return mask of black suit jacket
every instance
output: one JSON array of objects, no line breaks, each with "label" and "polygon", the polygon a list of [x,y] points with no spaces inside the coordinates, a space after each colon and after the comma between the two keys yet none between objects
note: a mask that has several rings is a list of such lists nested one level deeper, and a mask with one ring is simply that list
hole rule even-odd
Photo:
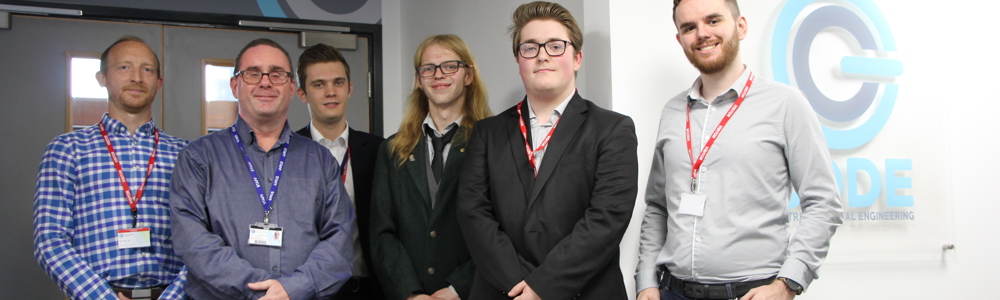
[{"label": "black suit jacket", "polygon": [[[368,133],[349,128],[348,145],[351,151],[350,162],[354,188],[354,205],[358,223],[359,237],[365,261],[369,272],[374,272],[371,255],[369,230],[370,226],[370,206],[374,173],[378,150],[384,139]],[[375,279],[375,275],[370,275],[373,282],[373,294],[379,299],[383,299],[381,287]],[[311,139],[310,124],[295,132]],[[338,162],[344,157],[337,157]]]},{"label": "black suit jacket", "polygon": [[[372,206],[372,246],[376,272],[389,299],[403,299],[412,294],[432,294],[440,289],[453,286],[461,299],[478,299],[469,295],[474,267],[456,217],[457,187],[461,164],[467,151],[464,141],[458,140],[465,128],[460,128],[453,141],[443,168],[437,195],[430,195],[428,184],[428,155],[426,135],[422,135],[414,150],[402,165],[398,164],[388,148],[395,136],[391,136],[381,147],[377,164]],[[435,205],[431,206],[431,196],[436,198]]]},{"label": "black suit jacket", "polygon": [[[601,108],[576,94],[568,103],[545,151],[537,177],[529,163],[515,107],[478,123],[470,140],[459,186],[459,220],[477,268],[470,299],[510,299],[505,294],[523,279],[543,300],[570,299],[628,299],[619,264],[619,244],[631,218],[637,194],[637,144],[633,122],[629,117]],[[527,105],[523,105],[524,124],[529,124]]]}]

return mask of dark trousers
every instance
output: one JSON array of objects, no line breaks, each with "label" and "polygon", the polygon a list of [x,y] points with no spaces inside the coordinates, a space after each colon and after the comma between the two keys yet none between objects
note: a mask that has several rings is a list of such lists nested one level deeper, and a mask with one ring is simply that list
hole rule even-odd
[{"label": "dark trousers", "polygon": [[374,277],[352,277],[340,290],[334,297],[335,300],[382,300],[386,299],[384,293],[373,278]]}]

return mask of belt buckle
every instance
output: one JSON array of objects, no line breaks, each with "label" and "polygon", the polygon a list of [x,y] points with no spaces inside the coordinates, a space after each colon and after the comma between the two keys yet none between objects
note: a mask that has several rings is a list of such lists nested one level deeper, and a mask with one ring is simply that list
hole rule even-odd
[{"label": "belt buckle", "polygon": [[131,299],[136,300],[146,299],[150,299],[152,296],[152,289],[146,288],[148,289],[132,289],[131,292]]}]

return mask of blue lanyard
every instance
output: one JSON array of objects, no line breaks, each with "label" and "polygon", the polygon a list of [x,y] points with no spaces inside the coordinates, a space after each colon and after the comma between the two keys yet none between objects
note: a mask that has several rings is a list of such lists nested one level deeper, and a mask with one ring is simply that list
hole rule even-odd
[{"label": "blue lanyard", "polygon": [[277,168],[275,172],[273,183],[266,199],[263,190],[258,175],[255,171],[250,159],[246,152],[237,132],[236,125],[231,126],[231,132],[235,142],[243,154],[249,171],[253,180],[265,213],[264,223],[268,223],[268,217],[279,182],[280,177],[282,173],[283,167],[287,157],[288,142],[284,142],[282,151]]}]

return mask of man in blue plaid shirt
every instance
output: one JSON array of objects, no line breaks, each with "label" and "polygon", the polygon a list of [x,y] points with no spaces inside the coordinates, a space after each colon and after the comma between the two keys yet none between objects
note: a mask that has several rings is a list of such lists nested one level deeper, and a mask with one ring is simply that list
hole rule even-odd
[{"label": "man in blue plaid shirt", "polygon": [[40,265],[70,299],[183,299],[187,270],[174,252],[169,221],[169,183],[178,152],[187,144],[185,140],[163,134],[154,125],[151,115],[151,106],[162,83],[158,57],[140,38],[126,35],[108,47],[101,56],[101,69],[96,75],[98,82],[108,90],[108,111],[98,124],[56,137],[46,148],[40,166],[34,204],[34,254]]}]

